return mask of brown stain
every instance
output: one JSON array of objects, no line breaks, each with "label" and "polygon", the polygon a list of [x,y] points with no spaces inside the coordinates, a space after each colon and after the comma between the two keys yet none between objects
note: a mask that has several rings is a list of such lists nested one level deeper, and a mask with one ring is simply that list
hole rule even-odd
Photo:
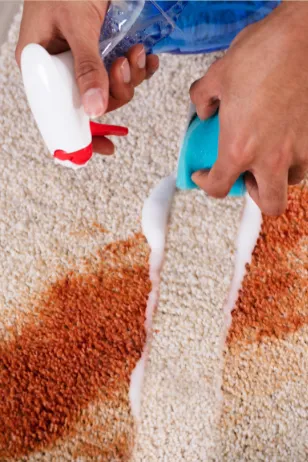
[{"label": "brown stain", "polygon": [[260,235],[253,253],[251,264],[247,266],[247,271],[239,297],[232,315],[232,323],[227,339],[229,345],[241,341],[245,343],[259,342],[263,337],[271,337],[280,338],[287,334],[294,332],[308,322],[308,215],[308,190],[307,186],[290,187],[287,212],[279,218],[264,217]]},{"label": "brown stain", "polygon": [[40,299],[35,315],[26,318],[20,332],[10,341],[0,341],[0,458],[6,459],[23,456],[35,451],[50,447],[59,439],[71,434],[84,409],[92,402],[98,399],[116,399],[117,390],[129,383],[131,373],[142,352],[146,336],[144,324],[147,300],[151,287],[148,264],[149,250],[143,235],[137,235],[130,240],[109,244],[99,254],[96,270],[85,274],[70,274],[49,287]]}]

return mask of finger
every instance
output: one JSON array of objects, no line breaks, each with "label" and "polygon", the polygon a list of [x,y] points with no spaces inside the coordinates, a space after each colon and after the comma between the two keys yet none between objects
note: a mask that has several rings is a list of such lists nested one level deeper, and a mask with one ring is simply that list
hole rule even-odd
[{"label": "finger", "polygon": [[20,69],[21,61],[21,56],[22,52],[26,45],[31,43],[35,43],[39,44],[45,48],[47,47],[50,41],[50,36],[52,35],[52,31],[51,24],[48,24],[46,28],[42,31],[37,27],[33,23],[32,18],[29,18],[29,14],[24,14],[22,20],[20,28],[19,36],[15,51],[15,58],[17,63]]},{"label": "finger", "polygon": [[305,179],[308,169],[302,166],[294,166],[289,169],[288,181],[289,185],[294,185],[298,184]]},{"label": "finger", "polygon": [[254,176],[251,172],[246,172],[244,178],[245,186],[247,191],[250,196],[258,206],[259,203],[259,198],[258,185],[256,180]]},{"label": "finger", "polygon": [[15,51],[15,59],[20,69],[21,63],[21,54],[24,47],[28,44],[32,42],[37,43],[39,39],[39,33],[38,28],[31,27],[32,23],[31,15],[28,14],[29,8],[32,9],[30,1],[28,4],[24,6],[23,11],[19,32],[18,40]]},{"label": "finger", "polygon": [[42,36],[27,34],[21,36],[16,47],[15,54],[15,58],[17,63],[20,68],[21,64],[21,56],[22,52],[26,45],[32,43],[36,43],[40,45],[46,49],[50,54],[56,54],[64,52],[69,50],[69,46],[65,39],[57,38],[50,39],[50,37],[45,37],[45,32]]},{"label": "finger", "polygon": [[284,213],[287,206],[288,190],[288,176],[287,171],[278,175],[272,175],[268,170],[266,173],[263,171],[254,175],[248,174],[245,177],[245,182],[248,193],[264,214],[271,216],[278,216]]},{"label": "finger", "polygon": [[134,87],[131,82],[131,75],[130,66],[128,61],[126,57],[121,57],[114,62],[111,67],[110,72],[110,97],[108,107],[108,111],[114,110],[129,102],[133,98],[134,94]]},{"label": "finger", "polygon": [[146,79],[148,79],[152,77],[159,68],[159,59],[157,55],[149,55],[148,57],[147,55],[146,68]]},{"label": "finger", "polygon": [[66,40],[59,37],[58,37],[48,42],[45,47],[50,54],[58,54],[69,50],[69,46]]},{"label": "finger", "polygon": [[211,170],[201,170],[197,172],[192,175],[192,180],[203,190],[210,196],[216,198],[221,199],[226,197],[234,184],[239,177],[242,172],[236,169],[226,171],[226,162],[217,160]]},{"label": "finger", "polygon": [[213,115],[217,110],[219,105],[220,99],[220,86],[221,74],[223,67],[223,59],[217,61],[211,66],[207,72],[204,77],[194,82],[190,89],[190,95],[192,103],[196,106],[196,110],[199,117],[202,120],[206,119]]},{"label": "finger", "polygon": [[143,45],[139,44],[134,46],[128,51],[127,56],[128,61],[130,66],[131,74],[131,81],[135,88],[137,86],[146,78],[146,56],[145,51]]},{"label": "finger", "polygon": [[109,79],[102,60],[99,53],[98,42],[101,22],[99,16],[93,15],[93,18],[87,20],[88,27],[80,29],[79,22],[74,20],[70,15],[66,20],[65,27],[61,26],[61,30],[71,49],[74,57],[75,73],[84,108],[87,114],[91,117],[97,117],[102,115],[107,108],[109,95]]},{"label": "finger", "polygon": [[111,140],[105,137],[93,137],[93,152],[105,155],[110,155],[114,154],[115,149],[114,145]]},{"label": "finger", "polygon": [[[117,109],[130,101],[134,95],[134,86],[131,79],[131,67],[127,58],[121,57],[112,64],[109,77],[110,93],[109,102],[107,112]],[[144,78],[150,78],[156,71],[159,67],[159,58],[155,55],[150,55],[146,57],[146,70]],[[136,85],[139,82],[135,82]]]},{"label": "finger", "polygon": [[38,2],[27,1],[24,6],[18,41],[15,52],[15,57],[18,65],[20,68],[21,56],[22,52],[25,46],[31,43],[35,43],[40,45],[46,49],[51,54],[57,54],[68,50],[69,48],[67,41],[60,35],[53,18],[52,12],[50,10],[54,5],[47,5],[38,4]]},{"label": "finger", "polygon": [[219,151],[217,159],[213,166],[210,170],[202,170],[193,174],[192,180],[211,197],[222,198],[226,197],[233,185],[242,173],[246,171],[249,165],[245,158],[244,153],[240,151],[232,141],[230,135],[225,128],[225,124],[222,124],[219,139]]}]

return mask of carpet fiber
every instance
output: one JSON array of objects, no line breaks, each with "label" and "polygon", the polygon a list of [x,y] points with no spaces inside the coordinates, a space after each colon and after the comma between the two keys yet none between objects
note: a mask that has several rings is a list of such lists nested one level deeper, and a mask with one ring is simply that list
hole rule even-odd
[{"label": "carpet fiber", "polygon": [[[146,336],[145,323],[147,302],[152,286],[149,276],[150,249],[140,227],[143,203],[159,180],[175,170],[181,134],[185,124],[190,84],[204,73],[216,56],[162,57],[159,73],[139,88],[132,103],[104,118],[108,122],[126,124],[130,130],[129,138],[117,140],[117,154],[111,158],[96,155],[85,169],[75,172],[55,165],[43,145],[26,103],[19,72],[13,59],[20,19],[19,15],[13,23],[7,43],[2,47],[0,61],[0,144],[1,154],[0,201],[2,212],[0,219],[0,387],[4,395],[0,405],[0,461],[157,461],[306,460],[307,406],[304,387],[307,380],[307,305],[307,191],[304,186],[291,190],[288,213],[279,219],[265,219],[233,316],[233,321],[227,338],[226,304],[234,271],[237,236],[244,205],[244,199],[212,200],[199,191],[177,192],[172,207],[158,304],[151,331]],[[148,345],[140,415],[133,417],[130,401],[131,374],[141,357],[147,341]]]},{"label": "carpet fiber", "polygon": [[308,457],[308,399],[306,390],[308,381],[308,221],[308,189],[307,184],[290,188],[287,212],[280,218],[264,218],[259,239],[255,248],[237,303],[233,312],[233,321],[228,335],[224,376],[224,406],[222,422],[224,453],[223,461],[246,460],[306,461]]}]

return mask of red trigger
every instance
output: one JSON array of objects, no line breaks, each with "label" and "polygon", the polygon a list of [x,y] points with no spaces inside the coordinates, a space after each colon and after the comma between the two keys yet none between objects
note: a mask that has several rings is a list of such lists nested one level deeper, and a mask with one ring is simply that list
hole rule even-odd
[{"label": "red trigger", "polygon": [[[91,157],[93,152],[92,147],[92,141],[89,145],[77,151],[70,153],[64,151],[59,149],[54,152],[54,157],[62,161],[69,161],[78,166],[86,164]],[[128,134],[128,129],[125,127],[111,125],[101,124],[94,122],[90,121],[90,130],[93,137],[98,136],[96,137],[112,135],[119,136],[124,136]]]},{"label": "red trigger", "polygon": [[126,136],[128,133],[128,128],[120,126],[112,125],[101,124],[91,121],[90,122],[90,127],[91,133],[93,137],[98,136],[106,136],[110,135],[119,136]]},{"label": "red trigger", "polygon": [[88,146],[77,151],[70,153],[68,153],[62,150],[56,150],[54,153],[54,157],[62,161],[66,161],[67,160],[71,162],[76,165],[84,165],[92,156],[92,144],[91,142]]}]

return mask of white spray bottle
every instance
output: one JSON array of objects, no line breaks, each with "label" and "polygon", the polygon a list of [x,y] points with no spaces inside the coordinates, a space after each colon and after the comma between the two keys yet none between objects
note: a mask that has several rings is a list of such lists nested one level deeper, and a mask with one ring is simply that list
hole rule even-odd
[{"label": "white spray bottle", "polygon": [[86,165],[93,155],[92,136],[101,136],[112,135],[123,136],[128,133],[127,128],[109,125],[99,124],[91,121],[84,110],[75,78],[73,57],[70,51],[56,55],[50,55],[44,48],[37,44],[29,44],[23,49],[21,57],[21,68],[24,86],[29,105],[40,132],[47,147],[57,163],[76,169]]}]

